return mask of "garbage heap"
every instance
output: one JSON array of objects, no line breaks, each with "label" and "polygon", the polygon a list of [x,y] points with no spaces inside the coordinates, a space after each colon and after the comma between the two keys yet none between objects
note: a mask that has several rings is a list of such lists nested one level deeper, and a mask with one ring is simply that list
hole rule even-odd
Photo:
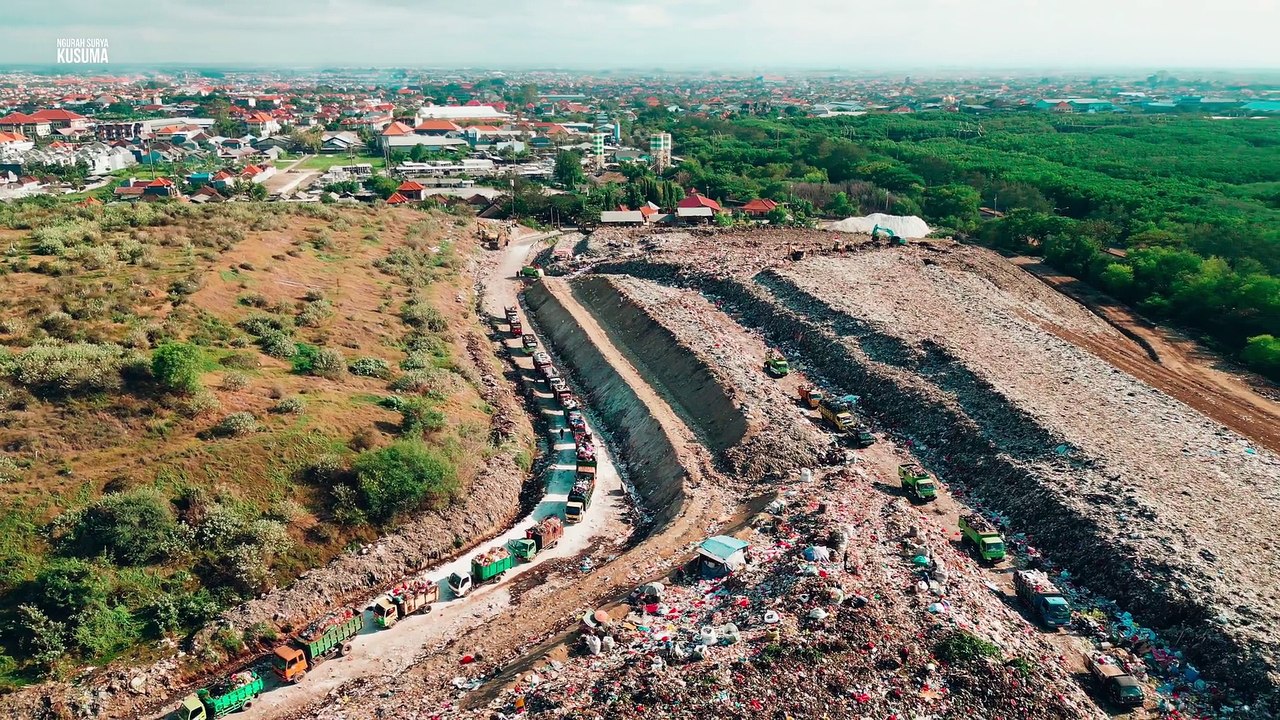
[{"label": "garbage heap", "polygon": [[847,468],[820,479],[797,481],[737,535],[750,543],[747,567],[721,579],[704,579],[693,564],[664,582],[639,587],[625,608],[584,614],[580,639],[566,661],[550,661],[523,675],[478,717],[507,717],[516,713],[567,718],[931,718],[951,717],[1022,718],[1104,717],[1067,673],[1065,655],[999,601],[967,558],[960,557],[942,528],[903,499],[878,492],[858,468]]}]

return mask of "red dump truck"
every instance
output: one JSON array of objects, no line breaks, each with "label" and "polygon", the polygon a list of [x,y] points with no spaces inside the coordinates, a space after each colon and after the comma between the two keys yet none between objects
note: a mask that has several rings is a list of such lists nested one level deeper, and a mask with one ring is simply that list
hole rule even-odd
[{"label": "red dump truck", "polygon": [[526,531],[526,538],[534,541],[536,552],[540,552],[553,547],[557,544],[563,535],[564,528],[559,516],[549,516]]}]

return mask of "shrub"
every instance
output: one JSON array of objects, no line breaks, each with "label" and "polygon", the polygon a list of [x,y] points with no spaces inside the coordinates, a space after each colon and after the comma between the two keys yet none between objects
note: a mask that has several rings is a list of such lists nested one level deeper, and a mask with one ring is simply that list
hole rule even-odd
[{"label": "shrub", "polygon": [[446,370],[435,368],[408,371],[391,382],[389,386],[394,392],[419,393],[435,399],[443,399],[456,392],[459,386],[456,376],[452,373]]},{"label": "shrub", "polygon": [[296,372],[334,379],[342,376],[346,369],[346,363],[340,352],[326,348],[322,348],[300,343],[297,347],[297,351],[292,358],[293,368]]},{"label": "shrub", "polygon": [[271,332],[287,332],[289,328],[285,322],[274,316],[262,314],[254,314],[240,321],[237,325],[252,335],[262,337]]},{"label": "shrub", "polygon": [[239,296],[237,300],[239,304],[255,308],[265,308],[269,303],[268,299],[260,293],[255,292],[249,293]]},{"label": "shrub", "polygon": [[448,325],[447,321],[440,311],[419,298],[408,300],[403,306],[401,312],[401,318],[407,324],[413,327],[434,332],[441,332],[447,329]]},{"label": "shrub", "polygon": [[383,359],[370,357],[364,357],[357,359],[350,364],[348,368],[353,375],[369,377],[385,378],[390,376],[390,368],[387,362]]},{"label": "shrub", "polygon": [[73,635],[74,641],[88,657],[95,658],[113,655],[134,645],[141,639],[142,625],[126,607],[120,606],[90,608],[77,619]]},{"label": "shrub", "polygon": [[185,417],[194,418],[209,414],[220,408],[220,402],[216,396],[211,393],[202,391],[196,393],[184,400],[179,410]]},{"label": "shrub", "polygon": [[30,604],[22,604],[17,607],[16,625],[20,649],[41,670],[48,671],[66,656],[66,629],[65,624],[49,618],[41,608]]},{"label": "shrub", "polygon": [[446,505],[459,490],[456,467],[438,451],[417,440],[404,440],[382,449],[364,452],[358,456],[353,464],[362,505],[370,518],[378,522],[387,522],[398,513],[414,509],[425,503],[437,509]]},{"label": "shrub", "polygon": [[402,429],[406,434],[413,433],[421,433],[425,431],[437,431],[443,428],[446,422],[445,415],[424,398],[413,398],[400,404],[399,410],[402,416]]},{"label": "shrub", "polygon": [[17,383],[35,392],[47,394],[67,394],[115,389],[120,386],[120,372],[125,362],[124,348],[111,344],[74,343],[70,344],[43,344],[30,347],[3,362],[5,372]]},{"label": "shrub", "polygon": [[245,374],[236,372],[228,372],[223,376],[221,384],[222,389],[230,391],[236,391],[244,389],[248,385],[249,379]]},{"label": "shrub", "polygon": [[186,343],[170,342],[160,345],[152,354],[151,370],[157,382],[166,390],[186,394],[192,394],[201,389],[200,372],[202,361],[202,354],[199,348]]},{"label": "shrub", "polygon": [[58,541],[61,552],[87,558],[103,554],[117,564],[134,566],[152,564],[166,560],[180,553],[183,547],[183,539],[169,503],[152,491],[141,490],[128,493],[104,496],[60,523],[69,529]]},{"label": "shrub", "polygon": [[970,663],[978,661],[984,658],[1000,659],[1002,653],[999,647],[969,632],[961,630],[956,630],[947,634],[935,647],[935,655],[941,660],[948,663]]},{"label": "shrub", "polygon": [[0,455],[0,483],[9,483],[18,481],[23,477],[23,473],[17,462],[7,455]]},{"label": "shrub", "polygon": [[259,427],[256,417],[250,412],[236,412],[222,418],[211,430],[214,435],[223,437],[243,435],[258,431]]},{"label": "shrub", "polygon": [[69,339],[74,329],[75,323],[71,315],[65,312],[59,311],[55,311],[49,313],[42,318],[40,322],[40,327],[57,337],[65,339]]},{"label": "shrub", "polygon": [[306,327],[318,327],[322,325],[324,321],[332,317],[334,312],[331,304],[326,300],[315,300],[307,303],[299,313],[296,320],[298,325]]},{"label": "shrub", "polygon": [[172,592],[162,595],[146,608],[146,613],[151,617],[152,621],[161,632],[175,631],[184,628],[193,628],[201,626],[216,617],[220,609],[219,603],[206,589],[202,588],[194,592]]},{"label": "shrub", "polygon": [[305,402],[302,398],[296,397],[290,397],[279,400],[272,408],[272,412],[279,414],[301,414],[306,408]]},{"label": "shrub", "polygon": [[238,351],[228,354],[219,361],[223,366],[242,370],[256,369],[260,366],[260,362],[256,353],[248,352]]},{"label": "shrub", "polygon": [[260,338],[260,346],[263,352],[272,357],[285,359],[293,357],[298,351],[298,345],[286,333],[279,331],[270,331]]},{"label": "shrub", "polygon": [[1273,378],[1280,379],[1280,340],[1271,335],[1264,334],[1249,338],[1241,354],[1242,359],[1253,368]]},{"label": "shrub", "polygon": [[361,499],[359,491],[350,485],[338,484],[331,488],[331,512],[335,521],[341,525],[351,527],[358,526],[366,524],[368,520],[361,505]]},{"label": "shrub", "polygon": [[346,470],[344,458],[335,453],[326,453],[315,458],[308,469],[308,474],[311,479],[318,482],[331,482]]}]

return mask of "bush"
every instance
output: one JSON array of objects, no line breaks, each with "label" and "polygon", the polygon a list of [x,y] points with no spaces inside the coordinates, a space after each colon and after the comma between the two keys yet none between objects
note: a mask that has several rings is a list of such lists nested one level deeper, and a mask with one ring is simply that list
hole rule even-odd
[{"label": "bush", "polygon": [[358,456],[353,464],[361,502],[368,516],[376,522],[388,522],[398,513],[415,509],[425,503],[437,509],[446,505],[459,490],[459,482],[454,465],[438,451],[417,440],[404,440],[382,449],[364,452]]},{"label": "bush", "polygon": [[298,351],[298,344],[294,342],[288,334],[280,331],[270,331],[261,337],[259,343],[263,352],[272,357],[285,359],[293,357]]},{"label": "bush", "polygon": [[199,348],[186,343],[170,342],[160,345],[152,354],[151,370],[157,382],[166,390],[186,394],[192,394],[201,389],[200,372],[202,361],[202,354]]},{"label": "bush", "polygon": [[950,633],[935,645],[935,655],[941,660],[948,663],[973,663],[986,658],[999,659],[1002,653],[999,647],[969,632],[961,630],[957,630]]},{"label": "bush", "polygon": [[253,314],[239,322],[238,326],[255,337],[262,337],[272,332],[286,332],[290,329],[285,322],[276,317],[263,314]]},{"label": "bush", "polygon": [[441,430],[445,425],[446,421],[445,415],[424,398],[413,398],[400,403],[399,410],[402,416],[402,431],[407,434]]},{"label": "bush", "polygon": [[239,304],[255,308],[264,308],[269,304],[269,300],[260,293],[255,292],[242,295],[237,298]]},{"label": "bush", "polygon": [[17,607],[16,627],[20,649],[41,670],[48,671],[66,656],[66,628],[64,624],[50,619],[41,608],[28,604],[22,604]]},{"label": "bush", "polygon": [[127,608],[120,606],[91,608],[78,618],[72,635],[77,646],[81,648],[87,657],[96,658],[114,655],[136,644],[141,638],[142,625]]},{"label": "bush", "polygon": [[300,343],[297,347],[297,351],[292,358],[293,368],[295,372],[307,374],[333,379],[340,377],[345,373],[346,367],[345,360],[339,351],[326,348],[320,348]]},{"label": "bush", "polygon": [[220,402],[216,396],[208,392],[200,391],[184,400],[179,410],[185,417],[194,418],[203,416],[220,409]]},{"label": "bush", "polygon": [[124,494],[109,495],[98,500],[59,523],[69,528],[59,541],[60,551],[86,558],[104,555],[117,564],[131,566],[146,565],[164,561],[181,553],[184,546],[184,540],[169,503],[152,491],[141,490]]},{"label": "bush", "polygon": [[222,377],[221,388],[228,391],[236,391],[244,389],[249,384],[249,379],[244,373],[228,372]]},{"label": "bush", "polygon": [[219,361],[223,366],[231,368],[244,370],[255,369],[261,365],[257,355],[251,352],[246,352],[238,351],[229,354]]},{"label": "bush", "polygon": [[0,455],[0,483],[8,483],[15,482],[21,479],[24,474],[17,462],[7,455]]},{"label": "bush", "polygon": [[383,359],[370,357],[365,357],[357,359],[350,364],[348,368],[353,375],[369,377],[384,378],[389,377],[390,373],[390,368],[387,362]]},{"label": "bush", "polygon": [[442,332],[448,328],[447,321],[440,311],[423,300],[416,298],[404,303],[401,312],[401,318],[407,324],[413,327],[434,332]]},{"label": "bush", "polygon": [[318,327],[322,325],[324,321],[331,317],[334,312],[331,304],[326,300],[316,300],[307,303],[299,313],[297,317],[297,324],[306,327]]},{"label": "bush", "polygon": [[120,384],[120,373],[125,361],[125,353],[122,347],[111,344],[74,343],[70,344],[44,344],[32,346],[2,362],[4,370],[15,382],[35,392],[47,394],[65,394],[116,389]]},{"label": "bush", "polygon": [[279,414],[301,414],[305,409],[306,405],[304,399],[297,397],[283,398],[272,407],[272,412]]},{"label": "bush", "polygon": [[1241,358],[1250,366],[1258,371],[1280,381],[1280,340],[1272,335],[1264,334],[1249,338],[1241,354]]},{"label": "bush", "polygon": [[257,431],[259,427],[256,417],[250,412],[237,412],[226,416],[211,429],[213,435],[222,437],[239,436],[249,434]]},{"label": "bush", "polygon": [[342,526],[353,527],[366,524],[368,520],[361,505],[360,493],[352,486],[338,483],[331,488],[331,510],[334,520]]},{"label": "bush", "polygon": [[447,370],[435,368],[420,370],[415,370],[404,373],[391,382],[389,386],[393,391],[408,393],[420,393],[437,400],[444,399],[458,390],[459,384],[455,375]]}]

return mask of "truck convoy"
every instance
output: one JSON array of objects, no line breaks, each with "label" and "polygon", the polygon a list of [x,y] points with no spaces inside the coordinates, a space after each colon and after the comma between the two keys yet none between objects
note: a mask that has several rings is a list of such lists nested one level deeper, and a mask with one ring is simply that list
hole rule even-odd
[{"label": "truck convoy", "polygon": [[264,681],[253,669],[232,674],[226,679],[208,688],[203,688],[183,699],[177,713],[178,720],[212,720],[249,707],[264,689]]},{"label": "truck convoy", "polygon": [[373,619],[376,626],[383,629],[390,628],[399,620],[417,613],[429,613],[433,602],[437,601],[439,592],[437,584],[429,579],[402,584],[375,599],[373,606]]},{"label": "truck convoy", "polygon": [[503,575],[515,565],[515,558],[507,547],[497,547],[473,557],[469,574],[452,573],[448,578],[447,582],[456,597],[464,597],[472,590],[474,586],[499,580]]},{"label": "truck convoy", "polygon": [[1084,659],[1090,673],[1099,684],[1107,699],[1116,706],[1128,708],[1142,706],[1145,700],[1143,691],[1137,680],[1126,672],[1111,658],[1104,655],[1096,656],[1085,654]]},{"label": "truck convoy", "polygon": [[976,547],[981,559],[988,562],[998,562],[1004,559],[1006,554],[1003,538],[993,525],[985,518],[980,515],[970,513],[960,517],[959,524],[963,541],[971,543]]},{"label": "truck convoy", "polygon": [[276,648],[271,659],[274,672],[285,682],[299,682],[304,678],[307,671],[333,653],[346,654],[352,649],[349,640],[363,629],[363,614],[354,608],[344,608],[328,614],[305,628],[287,643]]},{"label": "truck convoy", "polygon": [[1039,620],[1048,626],[1056,628],[1068,625],[1071,621],[1071,610],[1067,601],[1043,571],[1018,570],[1014,575],[1014,583],[1017,596],[1028,606],[1034,610]]},{"label": "truck convoy", "polygon": [[937,496],[937,487],[931,476],[917,463],[907,463],[898,465],[898,473],[902,488],[909,494],[920,500],[925,501],[934,500]]}]

